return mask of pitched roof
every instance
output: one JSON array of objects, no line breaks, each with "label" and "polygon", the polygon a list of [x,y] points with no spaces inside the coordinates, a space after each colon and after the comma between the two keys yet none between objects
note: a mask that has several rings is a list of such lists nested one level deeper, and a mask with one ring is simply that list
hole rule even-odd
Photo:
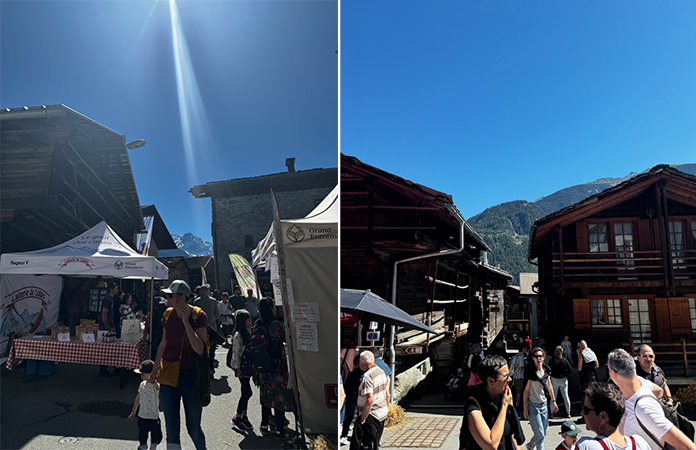
[{"label": "pitched roof", "polygon": [[617,185],[546,216],[536,221],[530,231],[529,249],[528,253],[530,259],[537,257],[540,251],[541,243],[555,226],[567,226],[591,216],[641,194],[660,180],[665,180],[666,198],[696,207],[696,176],[682,172],[673,167],[664,164],[655,166],[647,171]]}]

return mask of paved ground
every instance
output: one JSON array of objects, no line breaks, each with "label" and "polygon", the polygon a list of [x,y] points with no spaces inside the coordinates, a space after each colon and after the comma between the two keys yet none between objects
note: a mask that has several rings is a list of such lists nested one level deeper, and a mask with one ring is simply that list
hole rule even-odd
[{"label": "paved ground", "polygon": [[[23,370],[8,371],[3,365],[0,371],[0,448],[31,450],[80,449],[85,450],[102,449],[106,450],[137,449],[137,422],[127,420],[137,391],[139,377],[134,374],[130,375],[123,389],[119,391],[118,378],[99,378],[97,366],[60,363],[54,376],[38,377],[26,383],[22,384]],[[231,428],[230,421],[236,409],[240,388],[239,382],[224,364],[226,349],[219,349],[216,356],[221,365],[211,383],[212,403],[204,409],[202,425],[209,449],[241,448],[246,449],[282,449],[288,444],[272,435],[262,435],[258,430],[261,418],[258,390],[254,387],[253,396],[250,401],[248,414],[256,429],[247,435],[241,435]],[[183,411],[181,441],[184,449],[194,449],[193,444],[185,429]],[[288,413],[288,418],[294,422],[294,416]],[[294,429],[294,423],[289,427]]]}]

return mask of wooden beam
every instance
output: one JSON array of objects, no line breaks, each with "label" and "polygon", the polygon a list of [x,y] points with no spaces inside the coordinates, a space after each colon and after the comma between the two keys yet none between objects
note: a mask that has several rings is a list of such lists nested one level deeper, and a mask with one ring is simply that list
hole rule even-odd
[{"label": "wooden beam", "polygon": [[[435,283],[438,284],[456,288],[464,290],[469,288],[469,286],[468,285],[464,286],[459,286],[452,283],[447,282],[440,280],[435,280]],[[425,279],[431,282],[432,282],[432,277],[426,275]]]},{"label": "wooden beam", "polygon": [[[436,230],[438,227],[425,227],[419,226],[421,227],[372,227],[372,230]],[[346,227],[341,225],[341,231],[346,230],[367,230],[371,227],[363,226],[350,226]]]},{"label": "wooden beam", "polygon": [[1,199],[2,209],[26,210],[55,209],[59,203],[57,196],[40,196],[16,198],[9,197],[11,198],[4,197]]},{"label": "wooden beam", "polygon": [[123,205],[115,196],[113,192],[110,187],[103,181],[102,177],[97,174],[92,168],[80,155],[74,147],[70,141],[66,141],[73,154],[77,161],[84,165],[88,172],[92,174],[96,180],[102,184],[106,191],[114,202],[119,205],[123,213],[131,220],[133,220],[133,218]]}]

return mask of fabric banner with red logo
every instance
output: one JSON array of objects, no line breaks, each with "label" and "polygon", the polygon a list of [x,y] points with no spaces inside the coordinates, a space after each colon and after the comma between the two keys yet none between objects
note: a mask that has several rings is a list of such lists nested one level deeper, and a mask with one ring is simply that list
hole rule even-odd
[{"label": "fabric banner with red logo", "polygon": [[17,337],[31,333],[35,333],[45,331],[57,323],[59,311],[59,306],[63,285],[61,275],[45,275],[41,276],[29,275],[10,275],[4,274],[0,280],[0,297],[2,308],[2,312],[0,320],[0,364],[6,360],[10,350],[9,345],[10,338],[13,334]]}]

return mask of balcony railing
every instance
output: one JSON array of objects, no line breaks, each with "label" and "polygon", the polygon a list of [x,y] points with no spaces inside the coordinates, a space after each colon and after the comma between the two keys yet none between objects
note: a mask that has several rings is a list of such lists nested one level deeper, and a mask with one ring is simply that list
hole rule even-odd
[{"label": "balcony railing", "polygon": [[[587,252],[553,253],[552,266],[554,282],[568,283],[593,281],[598,282],[645,281],[654,284],[663,284],[667,278],[662,250],[649,251],[615,252]],[[696,250],[677,250],[671,252],[670,262],[673,280],[686,279],[696,279]]]},{"label": "balcony railing", "polygon": [[508,320],[529,320],[529,312],[527,311],[509,311],[508,314]]}]

